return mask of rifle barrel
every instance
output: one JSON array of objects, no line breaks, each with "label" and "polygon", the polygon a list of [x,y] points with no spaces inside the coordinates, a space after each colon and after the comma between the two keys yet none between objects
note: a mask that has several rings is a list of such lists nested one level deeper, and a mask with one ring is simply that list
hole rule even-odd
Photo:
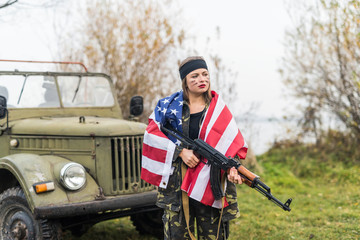
[{"label": "rifle barrel", "polygon": [[[291,198],[286,201],[285,204],[283,203],[272,195],[269,187],[268,190],[264,189],[263,187],[256,183],[254,186],[255,189],[266,197],[271,201],[280,207],[284,210],[287,211],[291,211],[290,204],[292,200]],[[263,182],[259,181],[257,182],[261,182],[261,183]]]}]

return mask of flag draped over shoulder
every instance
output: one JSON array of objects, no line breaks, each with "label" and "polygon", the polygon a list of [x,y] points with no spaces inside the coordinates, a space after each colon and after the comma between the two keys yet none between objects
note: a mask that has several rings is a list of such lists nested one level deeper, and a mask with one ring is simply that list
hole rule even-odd
[{"label": "flag draped over shoulder", "polygon": [[[182,132],[181,123],[183,99],[183,92],[181,91],[159,101],[154,111],[149,118],[149,124],[145,132],[143,144],[143,150],[141,178],[149,183],[163,188],[167,187],[168,180],[171,173],[171,166],[177,140],[166,136],[160,129],[160,124],[170,123],[172,127]],[[247,146],[229,110],[216,92],[212,91],[212,100],[205,114],[200,130],[199,137],[226,156],[234,157],[236,155],[243,159],[246,158]],[[204,204],[218,208],[222,207],[221,200],[215,200],[210,185],[210,166],[201,162],[194,168],[188,168],[184,179],[181,186],[182,190],[188,193],[188,196]]]},{"label": "flag draped over shoulder", "polygon": [[[247,149],[247,145],[243,138],[243,137],[239,130],[231,113],[225,104],[216,92],[212,91],[212,99],[209,107],[206,113],[200,129],[199,138],[203,140],[223,154],[228,157],[233,157],[237,155],[242,159],[246,158]],[[182,190],[188,193],[188,196],[204,204],[217,208],[222,208],[222,204],[221,200],[215,200],[211,189],[210,180],[210,166],[204,163],[206,160],[204,162],[200,162],[195,168],[189,168],[187,171],[181,187]],[[228,204],[225,200],[225,208]]]},{"label": "flag draped over shoulder", "polygon": [[160,124],[170,123],[174,129],[182,132],[182,116],[183,92],[179,91],[166,98],[159,100],[155,109],[149,118],[149,123],[144,135],[143,145],[142,162],[141,178],[147,182],[166,189],[171,171],[171,166],[177,140],[171,136],[166,136],[160,129]]}]

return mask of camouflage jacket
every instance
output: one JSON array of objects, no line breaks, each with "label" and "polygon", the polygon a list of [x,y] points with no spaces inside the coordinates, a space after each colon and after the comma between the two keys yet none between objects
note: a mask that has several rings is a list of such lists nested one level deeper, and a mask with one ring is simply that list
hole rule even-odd
[{"label": "camouflage jacket", "polygon": [[[160,188],[158,189],[157,202],[157,206],[165,209],[178,212],[182,207],[182,198],[181,185],[182,181],[181,166],[182,160],[179,156],[180,152],[182,151],[183,147],[177,146],[173,157],[172,168],[172,173],[170,176],[167,188],[166,189]],[[223,221],[228,221],[235,218],[239,216],[239,211],[237,203],[237,198],[236,185],[228,181],[227,183],[226,196],[227,201],[229,205],[224,210],[223,217]],[[182,112],[182,125],[183,133],[188,136],[189,135],[190,113],[190,109],[187,103],[184,101]]]}]

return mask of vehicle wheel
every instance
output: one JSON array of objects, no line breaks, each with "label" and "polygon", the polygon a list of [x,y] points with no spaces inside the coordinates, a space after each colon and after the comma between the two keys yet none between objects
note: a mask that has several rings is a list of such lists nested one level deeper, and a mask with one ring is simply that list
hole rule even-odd
[{"label": "vehicle wheel", "polygon": [[141,234],[148,234],[158,238],[159,239],[163,239],[164,237],[163,232],[164,234],[163,227],[162,217],[163,215],[163,209],[158,209],[160,210],[146,212],[137,214],[131,215],[131,219],[137,231]]},{"label": "vehicle wheel", "polygon": [[45,219],[41,220],[36,220],[33,215],[29,209],[23,190],[19,187],[9,189],[5,190],[0,196],[0,239],[7,240],[15,239],[20,240],[50,239],[52,240],[61,239],[61,229],[59,224]]}]

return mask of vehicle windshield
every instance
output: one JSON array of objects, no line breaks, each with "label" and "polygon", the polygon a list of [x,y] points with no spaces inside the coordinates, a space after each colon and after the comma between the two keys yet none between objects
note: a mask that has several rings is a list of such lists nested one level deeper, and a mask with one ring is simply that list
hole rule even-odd
[{"label": "vehicle windshield", "polygon": [[60,76],[28,75],[0,75],[0,95],[4,96],[7,100],[7,104],[8,108],[55,108],[62,107],[66,108],[81,107],[110,107],[114,105],[114,100],[108,78],[100,76]]}]

